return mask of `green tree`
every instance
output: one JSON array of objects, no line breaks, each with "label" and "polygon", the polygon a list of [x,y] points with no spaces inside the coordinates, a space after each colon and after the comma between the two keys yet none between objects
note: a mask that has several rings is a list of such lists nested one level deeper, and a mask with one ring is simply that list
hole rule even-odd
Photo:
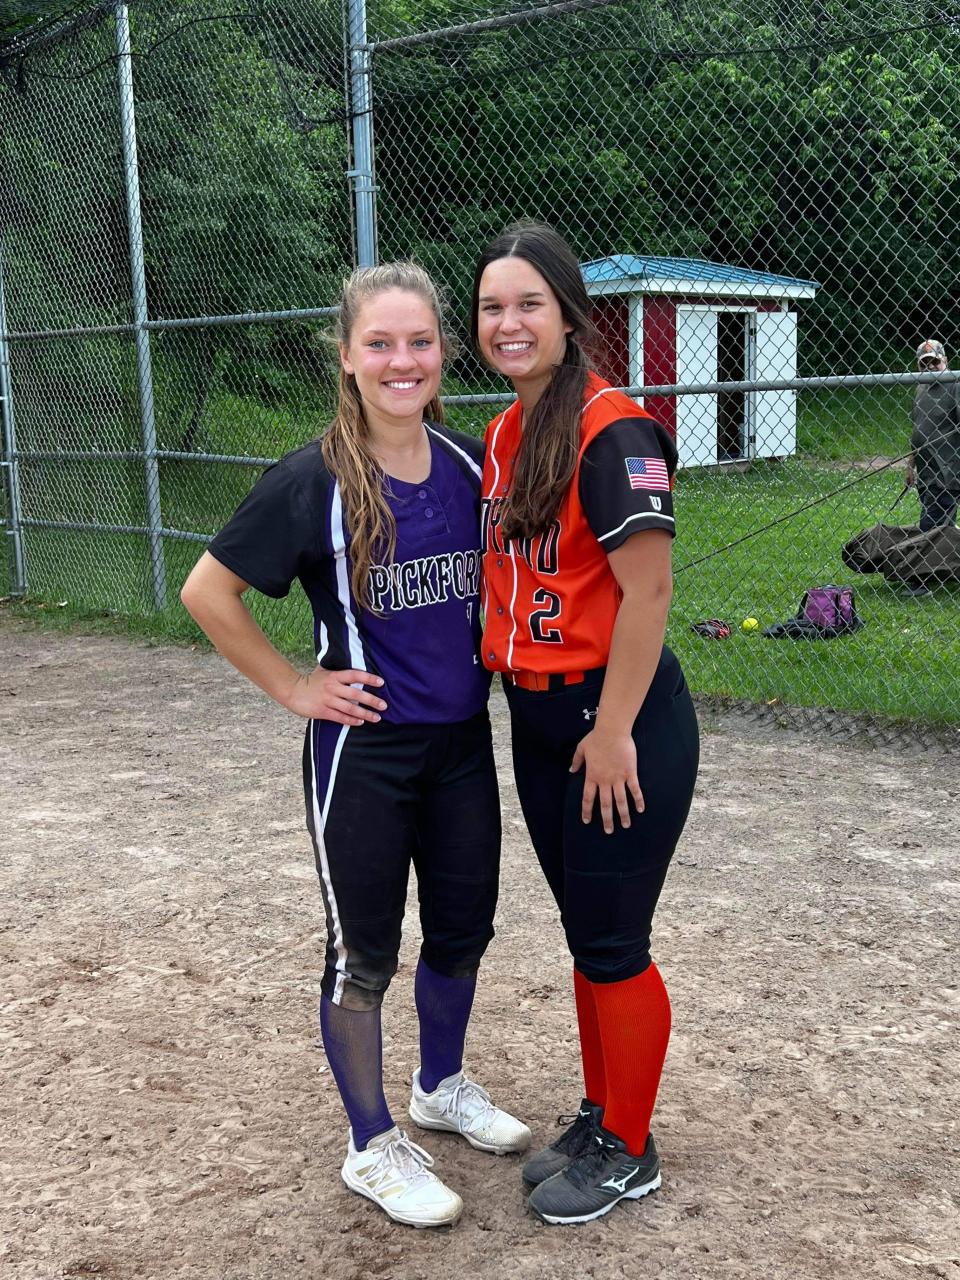
[{"label": "green tree", "polygon": [[895,1],[878,10],[811,0],[762,15],[747,7],[652,8],[634,4],[376,56],[376,123],[382,248],[387,255],[413,246],[462,297],[473,254],[482,241],[516,216],[544,217],[569,235],[585,258],[619,251],[709,258],[818,280],[823,287],[805,322],[805,354],[810,371],[847,371],[884,357],[918,324],[948,317],[956,304],[960,243],[956,195],[960,181],[960,82],[957,33],[949,22],[914,31],[916,18]]},{"label": "green tree", "polygon": [[[224,16],[205,0],[184,0],[173,14],[164,3],[139,3],[131,9],[140,184],[149,305],[153,317],[187,317],[318,306],[329,303],[349,254],[341,91],[285,61],[278,49],[279,24],[267,12],[258,18]],[[6,204],[8,294],[18,327],[44,329],[86,324],[121,324],[130,320],[129,261],[112,16],[106,12],[77,38],[61,44],[48,40],[25,55],[12,80],[0,88]],[[255,357],[267,371],[282,343],[272,331],[211,326],[165,334],[155,340],[160,435],[172,446],[190,448],[198,440],[208,396],[227,357]],[[122,427],[104,402],[113,393],[132,408],[132,367],[127,343],[112,341],[110,375],[105,377],[103,344],[79,345],[27,354],[32,385],[50,401],[41,428],[49,437],[136,435],[136,413],[125,413]],[[327,42],[333,59],[341,59],[339,16]],[[92,385],[105,388],[100,397],[90,396]]]}]

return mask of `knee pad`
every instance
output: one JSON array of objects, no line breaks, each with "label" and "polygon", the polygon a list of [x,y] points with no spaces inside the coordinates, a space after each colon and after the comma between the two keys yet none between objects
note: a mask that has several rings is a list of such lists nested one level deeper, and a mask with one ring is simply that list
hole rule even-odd
[{"label": "knee pad", "polygon": [[389,972],[345,973],[328,964],[325,969],[321,983],[321,989],[324,995],[335,1004],[346,1009],[369,1010],[380,1006],[396,970],[396,963]]},{"label": "knee pad", "polygon": [[492,925],[487,925],[484,929],[469,936],[463,935],[425,935],[421,948],[421,956],[430,969],[443,976],[453,978],[471,978],[478,970],[484,954],[495,933]]}]

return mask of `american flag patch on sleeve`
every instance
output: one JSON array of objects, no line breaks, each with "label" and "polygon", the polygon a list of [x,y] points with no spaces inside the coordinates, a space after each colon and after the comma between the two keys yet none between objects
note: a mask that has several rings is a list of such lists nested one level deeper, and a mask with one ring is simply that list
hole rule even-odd
[{"label": "american flag patch on sleeve", "polygon": [[626,457],[625,463],[631,489],[660,490],[669,491],[669,478],[665,462],[658,458]]}]

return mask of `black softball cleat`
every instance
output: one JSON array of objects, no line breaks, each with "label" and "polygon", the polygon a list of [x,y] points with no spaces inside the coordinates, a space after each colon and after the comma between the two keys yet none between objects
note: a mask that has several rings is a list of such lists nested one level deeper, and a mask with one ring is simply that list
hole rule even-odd
[{"label": "black softball cleat", "polygon": [[622,1200],[641,1198],[661,1186],[660,1162],[652,1134],[648,1138],[643,1154],[639,1156],[631,1155],[622,1139],[598,1125],[592,1144],[566,1168],[538,1185],[528,1199],[529,1208],[544,1222],[555,1225],[584,1223],[603,1216]]},{"label": "black softball cleat", "polygon": [[558,1117],[558,1124],[564,1124],[568,1126],[556,1141],[527,1160],[522,1171],[523,1182],[531,1189],[563,1170],[576,1158],[589,1148],[602,1121],[603,1108],[584,1098],[576,1115]]}]

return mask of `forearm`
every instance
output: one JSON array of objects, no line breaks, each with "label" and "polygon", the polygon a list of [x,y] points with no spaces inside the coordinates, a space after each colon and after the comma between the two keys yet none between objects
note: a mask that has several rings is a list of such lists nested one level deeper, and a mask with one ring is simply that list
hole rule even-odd
[{"label": "forearm", "polygon": [[668,579],[647,589],[624,594],[613,630],[609,657],[596,724],[598,732],[614,735],[630,732],[652,682],[661,655],[673,586]]},{"label": "forearm", "polygon": [[291,693],[302,677],[286,658],[275,649],[252,616],[240,595],[229,592],[192,593],[187,584],[182,595],[183,603],[216,648],[235,668],[281,705],[287,707]]}]

